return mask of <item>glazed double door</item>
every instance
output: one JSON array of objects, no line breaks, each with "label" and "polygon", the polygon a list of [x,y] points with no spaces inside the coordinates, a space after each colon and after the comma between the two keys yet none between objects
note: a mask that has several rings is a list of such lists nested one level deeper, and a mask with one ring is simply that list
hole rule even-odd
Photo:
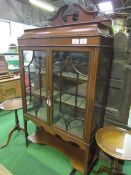
[{"label": "glazed double door", "polygon": [[24,82],[25,94],[24,94],[26,101],[30,101],[30,105],[26,105],[26,113],[32,117],[59,129],[69,134],[82,138],[84,138],[85,129],[86,129],[85,123],[85,119],[87,116],[87,111],[88,103],[87,105],[88,87],[88,75],[89,65],[91,57],[91,51],[86,49],[86,50],[82,49],[78,51],[78,49],[69,49],[65,48],[61,49],[55,48],[46,49],[48,48],[37,49],[29,48],[22,51],[23,62],[24,70]]}]

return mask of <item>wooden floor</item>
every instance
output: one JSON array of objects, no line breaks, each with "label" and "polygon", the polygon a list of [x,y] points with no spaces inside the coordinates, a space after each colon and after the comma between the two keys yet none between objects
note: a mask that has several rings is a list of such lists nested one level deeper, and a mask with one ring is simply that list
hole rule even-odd
[{"label": "wooden floor", "polygon": [[7,170],[5,166],[1,164],[0,165],[0,175],[14,175],[8,171],[10,170]]}]

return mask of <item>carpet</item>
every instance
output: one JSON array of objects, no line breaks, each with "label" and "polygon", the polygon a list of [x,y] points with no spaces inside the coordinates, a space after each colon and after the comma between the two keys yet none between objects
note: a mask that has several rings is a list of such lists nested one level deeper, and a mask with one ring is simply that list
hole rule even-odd
[{"label": "carpet", "polygon": [[[0,149],[0,163],[5,166],[8,170],[7,169],[6,174],[2,174],[1,169],[0,170],[0,175],[69,175],[72,169],[72,167],[68,158],[63,154],[54,148],[47,145],[43,145],[31,143],[30,142],[28,147],[25,146],[25,137],[23,132],[19,132],[17,131],[15,132],[14,132],[9,143],[7,147]],[[6,115],[1,115],[1,111],[0,114],[0,145],[4,145],[6,141],[10,130],[14,125],[14,112],[12,112]],[[125,161],[124,165],[123,170],[126,175],[131,175],[131,161]],[[109,166],[110,168],[110,162],[109,162],[105,160],[99,160],[94,167],[94,170],[98,170],[102,165]],[[28,133],[31,134],[36,130],[36,126],[30,121],[28,123]],[[18,110],[18,113],[20,122],[20,126],[23,127],[23,121],[22,114],[23,116],[22,110]],[[75,172],[77,173],[74,175],[83,175],[79,172]],[[107,173],[101,173],[101,175],[107,175]],[[90,175],[94,175],[93,171],[92,173],[91,171]],[[13,173],[9,173],[9,172],[9,171]]]}]

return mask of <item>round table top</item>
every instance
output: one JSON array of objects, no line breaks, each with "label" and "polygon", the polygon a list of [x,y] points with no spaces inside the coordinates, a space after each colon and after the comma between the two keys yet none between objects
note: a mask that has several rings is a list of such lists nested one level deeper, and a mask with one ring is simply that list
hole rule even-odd
[{"label": "round table top", "polygon": [[128,130],[113,126],[106,126],[108,127],[104,127],[98,130],[96,134],[96,141],[99,147],[105,152],[109,155],[115,158],[123,160],[131,160],[131,131],[128,131]]},{"label": "round table top", "polygon": [[0,104],[0,108],[3,110],[10,110],[8,111],[16,110],[22,108],[22,99],[17,98],[19,99],[15,98],[13,99],[7,100],[3,102]]}]

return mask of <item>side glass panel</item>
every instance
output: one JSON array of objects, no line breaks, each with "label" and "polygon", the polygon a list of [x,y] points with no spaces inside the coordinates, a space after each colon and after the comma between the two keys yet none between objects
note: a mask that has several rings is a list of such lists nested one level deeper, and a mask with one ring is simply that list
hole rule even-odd
[{"label": "side glass panel", "polygon": [[46,58],[47,54],[46,51],[37,51],[25,50],[27,51],[23,51],[24,64],[24,68],[25,76],[24,74],[25,80],[25,88],[26,96],[27,108],[27,112],[33,116],[39,118],[44,121],[46,122],[47,120],[47,108],[46,99],[47,101],[46,92]]},{"label": "side glass panel", "polygon": [[85,112],[86,96],[87,87],[88,71],[89,53],[81,52],[64,52],[54,51],[52,54],[53,59],[52,57],[53,63],[52,63],[53,85],[53,124],[57,125],[59,127],[82,137],[83,137],[84,121]]}]

